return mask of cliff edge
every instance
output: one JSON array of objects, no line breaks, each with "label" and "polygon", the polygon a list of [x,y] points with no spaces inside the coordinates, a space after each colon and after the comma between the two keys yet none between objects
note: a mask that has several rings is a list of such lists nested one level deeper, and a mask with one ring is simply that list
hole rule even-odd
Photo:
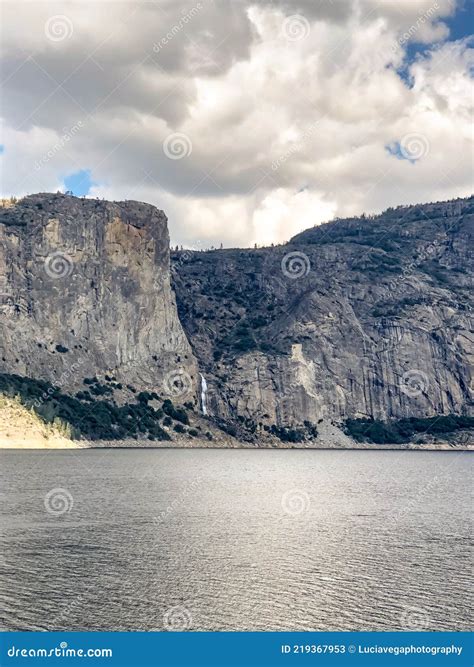
[{"label": "cliff edge", "polygon": [[46,380],[68,392],[84,388],[84,379],[109,374],[120,385],[131,385],[137,390],[153,388],[162,396],[172,396],[178,382],[182,398],[195,396],[198,376],[196,362],[177,315],[174,294],[170,287],[169,240],[166,215],[153,206],[135,201],[113,202],[78,198],[61,194],[35,194],[0,209],[0,372]]}]

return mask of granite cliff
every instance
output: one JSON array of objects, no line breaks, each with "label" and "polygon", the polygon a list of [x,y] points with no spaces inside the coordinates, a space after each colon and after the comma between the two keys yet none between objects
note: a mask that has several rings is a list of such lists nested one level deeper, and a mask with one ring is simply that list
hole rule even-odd
[{"label": "granite cliff", "polygon": [[173,253],[173,284],[176,292],[179,314],[207,384],[207,405],[211,415],[242,422],[283,426],[300,425],[326,418],[337,421],[353,418],[400,419],[411,417],[423,418],[451,414],[472,414],[472,365],[474,349],[472,331],[472,290],[474,199],[469,199],[393,209],[373,218],[363,217],[336,221],[304,231],[287,244],[273,248]]},{"label": "granite cliff", "polygon": [[58,418],[92,439],[207,437],[208,441],[226,435],[257,443],[265,441],[312,442],[319,432],[326,443],[334,424],[347,425],[362,443],[376,420],[398,424],[395,432],[370,435],[374,442],[409,442],[413,433],[466,428],[473,424],[472,247],[474,219],[474,198],[387,210],[379,216],[339,220],[304,231],[284,245],[268,248],[171,252],[171,268],[166,214],[150,205],[131,201],[114,203],[65,195],[38,194],[0,207],[0,393],[21,397],[48,421]]},{"label": "granite cliff", "polygon": [[[60,194],[37,194],[0,208],[0,371],[48,381],[68,392],[84,388],[84,378],[112,376],[117,384],[138,389],[157,387],[162,395],[172,395],[177,382],[184,397],[195,395],[198,376],[195,360],[177,315],[174,295],[169,285],[169,238],[165,213],[150,205],[131,201],[114,203],[92,199],[82,199]],[[181,387],[181,377],[185,378],[186,386]]]}]

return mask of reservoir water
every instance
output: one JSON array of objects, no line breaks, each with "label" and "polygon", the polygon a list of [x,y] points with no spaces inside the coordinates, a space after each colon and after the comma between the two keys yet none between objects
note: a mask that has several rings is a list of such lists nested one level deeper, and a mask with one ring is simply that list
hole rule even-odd
[{"label": "reservoir water", "polygon": [[471,525],[472,454],[455,452],[267,450],[97,450],[1,451],[1,517],[0,600],[2,629],[16,630],[465,630],[470,628],[472,560],[470,550]]}]

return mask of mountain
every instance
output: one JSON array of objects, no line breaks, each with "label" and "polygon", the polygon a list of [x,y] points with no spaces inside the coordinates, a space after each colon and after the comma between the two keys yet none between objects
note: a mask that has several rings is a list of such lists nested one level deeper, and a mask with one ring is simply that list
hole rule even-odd
[{"label": "mountain", "polygon": [[172,253],[173,281],[181,321],[207,383],[209,412],[227,419],[241,418],[269,425],[300,425],[326,418],[338,421],[350,418],[399,419],[411,417],[422,418],[451,414],[472,414],[472,383],[473,339],[471,334],[474,198],[390,209],[378,216],[337,220],[302,232],[285,245],[272,248]]},{"label": "mountain", "polygon": [[118,384],[130,385],[138,389],[158,386],[164,395],[172,395],[177,365],[186,373],[186,394],[195,395],[197,385],[197,366],[177,315],[174,295],[169,286],[169,238],[165,213],[150,205],[131,201],[114,203],[92,199],[82,199],[60,194],[37,194],[0,208],[0,371],[46,380],[69,391],[84,389],[84,378],[113,376]]},{"label": "mountain", "polygon": [[182,433],[197,437],[201,431],[211,440],[219,428],[243,441],[309,442],[328,424],[339,424],[359,440],[403,442],[420,432],[444,432],[470,426],[473,414],[471,369],[474,349],[471,329],[474,198],[390,209],[378,216],[338,220],[303,231],[284,245],[269,248],[171,252],[171,272],[166,214],[152,206],[137,202],[111,202],[40,193],[17,201],[6,201],[0,211],[0,392],[22,396],[29,406],[34,402],[45,419],[60,418],[91,438],[119,439],[127,436],[166,439]]}]

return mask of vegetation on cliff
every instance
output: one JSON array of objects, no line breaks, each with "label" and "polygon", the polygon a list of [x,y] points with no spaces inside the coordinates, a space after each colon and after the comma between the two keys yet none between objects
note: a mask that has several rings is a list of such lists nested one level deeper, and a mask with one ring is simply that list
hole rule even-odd
[{"label": "vegetation on cliff", "polygon": [[[0,264],[7,268],[0,313],[0,390],[32,407],[47,424],[56,419],[87,439],[166,439],[184,434],[192,438],[211,424],[241,442],[311,443],[317,436],[316,424],[323,418],[335,424],[358,415],[371,415],[371,420],[350,419],[344,427],[356,440],[379,443],[405,443],[427,431],[435,435],[463,429],[459,415],[472,414],[470,357],[472,353],[469,316],[472,305],[471,249],[474,226],[474,202],[472,198],[388,210],[378,216],[338,220],[303,231],[284,245],[264,248],[171,252],[171,276],[166,215],[153,207],[137,202],[108,202],[44,193],[0,206]],[[190,413],[199,402],[200,373],[206,382],[205,417]],[[177,388],[172,375],[184,379],[183,406],[174,405]]]},{"label": "vegetation on cliff", "polygon": [[[62,429],[71,438],[82,437],[89,440],[118,440],[130,438],[164,441],[172,439],[163,426],[175,423],[189,424],[189,419],[185,408],[176,406],[168,399],[162,402],[156,393],[143,392],[137,395],[136,402],[119,405],[113,400],[114,383],[101,384],[95,379],[88,379],[86,384],[91,390],[84,390],[73,396],[61,392],[59,388],[46,381],[27,378],[12,374],[0,374],[0,394],[10,397],[16,397],[23,405],[32,410],[47,424],[54,424]],[[97,399],[96,394],[109,396],[109,398]]]},{"label": "vegetation on cliff", "polygon": [[409,418],[385,422],[366,418],[345,420],[344,431],[358,442],[367,442],[377,444],[403,444],[412,442],[425,434],[432,436],[447,436],[461,430],[474,429],[474,417],[454,415],[448,415],[428,418]]},{"label": "vegetation on cliff", "polygon": [[[423,419],[444,415],[472,414],[470,358],[472,354],[469,314],[474,306],[472,298],[472,245],[474,234],[474,197],[463,199],[390,209],[379,215],[340,219],[305,230],[283,245],[261,248],[171,252],[172,278],[180,319],[207,382],[207,399],[213,417],[236,423],[242,417],[273,428],[277,437],[283,428],[301,429],[305,421],[316,423],[323,416],[338,424],[345,418],[363,414],[388,424],[408,416]],[[371,427],[378,441],[405,442],[410,435],[387,426],[385,436]]]}]

